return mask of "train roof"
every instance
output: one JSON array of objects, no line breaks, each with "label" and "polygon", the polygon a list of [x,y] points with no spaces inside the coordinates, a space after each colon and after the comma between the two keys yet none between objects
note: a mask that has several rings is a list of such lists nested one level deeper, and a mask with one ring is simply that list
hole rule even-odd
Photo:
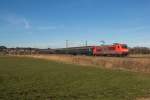
[{"label": "train roof", "polygon": [[95,46],[82,46],[78,47],[74,47],[62,48],[58,48],[54,50],[58,50],[69,49],[85,49],[89,48],[87,49],[92,48]]},{"label": "train roof", "polygon": [[74,47],[62,48],[57,48],[54,50],[60,50],[73,49],[87,49],[95,47],[105,47],[118,45],[125,45],[127,44],[115,43],[111,45],[101,45],[97,46],[99,45],[95,46],[86,46]]}]

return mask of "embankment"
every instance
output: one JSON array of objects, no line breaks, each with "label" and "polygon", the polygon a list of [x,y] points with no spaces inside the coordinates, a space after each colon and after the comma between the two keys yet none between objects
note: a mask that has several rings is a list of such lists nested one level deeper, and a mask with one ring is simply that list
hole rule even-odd
[{"label": "embankment", "polygon": [[141,56],[139,57],[135,56],[137,57],[131,57],[133,56],[129,57],[100,57],[84,56],[80,56],[64,55],[57,55],[51,54],[53,55],[17,55],[20,57],[29,57],[41,59],[51,60],[63,62],[67,63],[83,65],[97,67],[105,68],[110,69],[114,69],[125,70],[134,71],[150,73],[150,58],[141,58]]}]

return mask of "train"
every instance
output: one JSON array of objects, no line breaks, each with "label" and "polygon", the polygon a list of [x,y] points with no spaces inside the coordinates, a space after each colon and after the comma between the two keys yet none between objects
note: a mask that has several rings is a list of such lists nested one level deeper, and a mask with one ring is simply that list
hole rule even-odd
[{"label": "train", "polygon": [[58,54],[65,54],[78,55],[82,55],[97,56],[127,56],[129,54],[129,50],[127,45],[125,44],[117,43],[115,43],[111,45],[107,45],[93,46],[89,46],[75,47],[63,48],[53,49],[53,52],[51,53]]}]

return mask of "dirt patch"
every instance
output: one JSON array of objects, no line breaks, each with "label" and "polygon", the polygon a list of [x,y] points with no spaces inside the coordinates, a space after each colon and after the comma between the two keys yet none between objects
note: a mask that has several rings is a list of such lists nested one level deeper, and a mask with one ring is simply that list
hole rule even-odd
[{"label": "dirt patch", "polygon": [[21,55],[23,56],[19,55],[17,56],[22,57],[29,57],[43,59],[58,61],[68,63],[70,63],[82,65],[91,65],[97,67],[105,68],[110,69],[117,69],[126,70],[135,71],[146,72],[150,73],[150,58],[140,58],[142,59],[138,58],[124,57],[120,58],[122,57],[100,57],[84,56],[80,56],[64,55],[56,55],[52,54],[50,55]]}]

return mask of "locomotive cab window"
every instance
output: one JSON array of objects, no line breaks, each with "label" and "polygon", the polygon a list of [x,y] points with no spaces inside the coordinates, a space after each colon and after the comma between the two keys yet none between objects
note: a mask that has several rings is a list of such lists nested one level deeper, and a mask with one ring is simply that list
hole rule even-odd
[{"label": "locomotive cab window", "polygon": [[127,45],[122,45],[122,48],[127,49],[128,48]]}]

